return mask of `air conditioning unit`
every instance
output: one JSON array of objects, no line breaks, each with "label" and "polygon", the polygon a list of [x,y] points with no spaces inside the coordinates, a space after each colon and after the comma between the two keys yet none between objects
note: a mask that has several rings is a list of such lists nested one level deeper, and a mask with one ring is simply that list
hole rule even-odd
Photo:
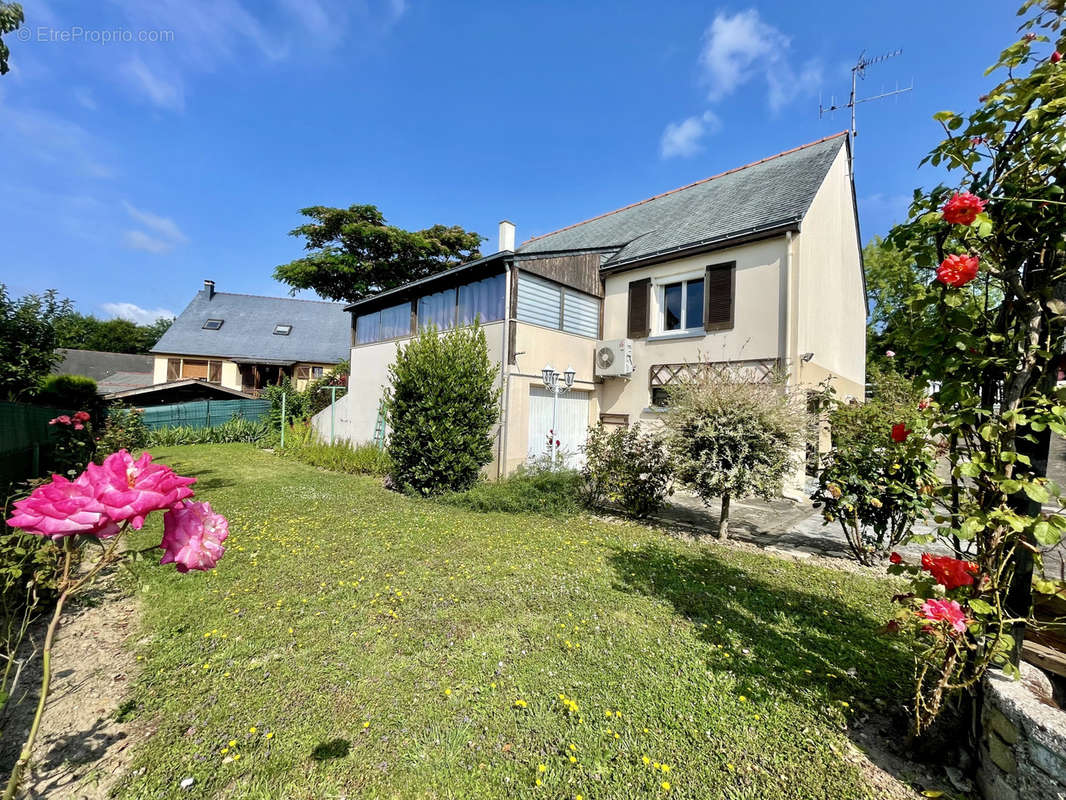
[{"label": "air conditioning unit", "polygon": [[630,338],[601,341],[597,343],[595,351],[595,375],[601,377],[608,377],[629,376],[633,373],[632,342]]}]

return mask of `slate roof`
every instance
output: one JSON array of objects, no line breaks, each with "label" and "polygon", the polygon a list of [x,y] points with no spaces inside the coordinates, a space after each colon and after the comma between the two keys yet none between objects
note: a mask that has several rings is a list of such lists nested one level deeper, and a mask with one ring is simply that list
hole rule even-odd
[{"label": "slate roof", "polygon": [[57,352],[64,357],[53,369],[53,373],[88,376],[99,382],[118,373],[152,373],[154,359],[151,355],[129,354],[67,348],[58,348]]},{"label": "slate roof", "polygon": [[152,384],[153,378],[153,372],[136,372],[120,371],[97,381],[97,388],[98,392],[105,395],[117,392],[146,387]]},{"label": "slate roof", "polygon": [[846,146],[847,134],[841,133],[720,174],[553,232],[530,239],[517,248],[517,255],[586,250],[606,251],[600,266],[607,269],[660,254],[795,223],[803,218],[840,149]]},{"label": "slate roof", "polygon": [[[351,339],[350,316],[344,312],[344,304],[326,302],[219,292],[205,289],[199,292],[152,349],[152,353],[240,358],[252,361],[337,363],[348,357]],[[219,330],[205,330],[202,325],[209,319],[222,319],[223,323]],[[285,336],[272,333],[277,324],[292,325],[291,333]]]}]

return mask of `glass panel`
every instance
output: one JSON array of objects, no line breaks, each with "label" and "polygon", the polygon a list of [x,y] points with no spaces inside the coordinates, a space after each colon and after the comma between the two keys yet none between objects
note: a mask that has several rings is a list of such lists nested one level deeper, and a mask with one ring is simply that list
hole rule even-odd
[{"label": "glass panel", "polygon": [[672,331],[681,329],[682,301],[682,284],[680,283],[671,284],[664,287],[664,316],[663,327],[664,331]]},{"label": "glass panel", "polygon": [[458,293],[458,325],[470,325],[477,319],[482,323],[504,319],[505,277],[502,273],[460,287]]},{"label": "glass panel", "polygon": [[322,378],[324,372],[323,367],[319,366],[315,366],[311,368],[312,370],[312,377],[316,379]]},{"label": "glass panel", "polygon": [[221,382],[222,363],[219,361],[209,361],[209,375],[208,380],[212,383],[220,384]]},{"label": "glass panel", "polygon": [[426,329],[432,325],[439,331],[448,330],[455,326],[456,310],[456,290],[453,288],[422,297],[418,300],[417,313],[418,327],[420,331]]},{"label": "glass panel", "polygon": [[357,344],[362,344],[374,342],[380,340],[380,312],[372,312],[372,313],[359,316],[356,323],[356,340]]},{"label": "glass panel", "polygon": [[180,379],[181,365],[181,360],[176,358],[171,358],[167,360],[167,382],[174,381]]},{"label": "glass panel", "polygon": [[684,324],[686,328],[691,329],[702,327],[703,322],[704,290],[704,284],[703,279],[687,281],[686,291],[685,316]]},{"label": "glass panel", "polygon": [[380,313],[380,333],[379,340],[382,340],[411,335],[410,303],[404,303],[393,307],[384,309]]}]

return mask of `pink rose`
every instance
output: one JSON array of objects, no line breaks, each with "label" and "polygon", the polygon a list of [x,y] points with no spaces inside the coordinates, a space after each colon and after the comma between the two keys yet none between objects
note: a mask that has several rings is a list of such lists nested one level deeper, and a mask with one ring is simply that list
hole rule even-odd
[{"label": "pink rose", "polygon": [[83,423],[88,422],[91,418],[89,413],[84,411],[78,411],[73,415],[73,419],[77,422]]},{"label": "pink rose", "polygon": [[142,528],[146,516],[153,511],[167,509],[194,493],[188,488],[196,479],[177,475],[171,468],[162,464],[153,464],[150,454],[144,453],[136,461],[123,449],[107,457],[101,466],[89,463],[86,474],[96,490],[97,499],[104,505],[109,516],[117,522],[128,520],[134,529]]},{"label": "pink rose", "polygon": [[161,546],[165,552],[159,564],[175,563],[177,570],[182,573],[192,570],[207,570],[213,568],[226,550],[222,545],[228,535],[228,523],[225,517],[213,512],[209,502],[197,502],[185,500],[164,514],[164,534]]},{"label": "pink rose", "polygon": [[966,632],[968,620],[963,610],[957,601],[951,600],[930,599],[924,602],[918,615],[931,622],[943,622],[948,624],[949,631],[953,636]]},{"label": "pink rose", "polygon": [[74,430],[84,430],[85,426],[81,423],[75,423],[73,426]]},{"label": "pink rose", "polygon": [[61,415],[54,419],[55,423],[66,425],[71,425],[71,418],[67,415]]},{"label": "pink rose", "polygon": [[6,522],[10,526],[21,529],[30,534],[51,537],[54,541],[75,534],[93,535],[103,538],[112,536],[119,532],[119,526],[108,516],[106,507],[96,498],[94,487],[84,473],[72,482],[60,475],[53,475],[52,482],[37,487],[29,497],[14,503],[15,514]]}]

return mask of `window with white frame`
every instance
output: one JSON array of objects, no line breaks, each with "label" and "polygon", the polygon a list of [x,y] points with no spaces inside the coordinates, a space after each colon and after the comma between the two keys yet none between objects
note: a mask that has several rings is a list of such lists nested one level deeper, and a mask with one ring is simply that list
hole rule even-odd
[{"label": "window with white frame", "polygon": [[659,333],[667,334],[702,330],[704,310],[704,277],[700,276],[671,280],[665,280],[658,284],[659,314]]}]

